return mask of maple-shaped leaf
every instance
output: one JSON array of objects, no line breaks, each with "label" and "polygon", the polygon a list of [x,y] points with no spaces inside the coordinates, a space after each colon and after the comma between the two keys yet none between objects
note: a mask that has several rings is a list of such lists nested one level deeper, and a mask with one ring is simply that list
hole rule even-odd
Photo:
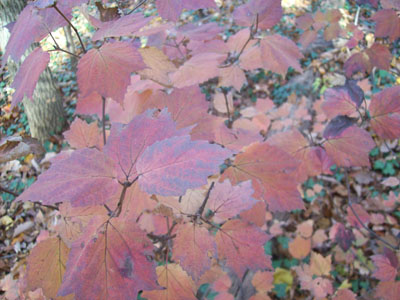
[{"label": "maple-shaped leaf", "polygon": [[158,283],[165,288],[164,290],[144,291],[141,296],[149,300],[197,300],[196,293],[197,289],[195,284],[192,279],[178,264],[173,264],[169,263],[163,266],[158,266],[156,269],[158,279]]},{"label": "maple-shaped leaf", "polygon": [[205,227],[201,227],[192,223],[186,223],[184,224],[177,225],[176,233],[177,237],[174,239],[174,243],[172,251],[174,260],[179,262],[183,269],[191,275],[194,280],[197,280],[205,271],[211,267],[211,257],[215,255],[216,251],[216,245],[213,237]]},{"label": "maple-shaped leaf", "polygon": [[338,244],[342,249],[344,251],[348,251],[351,246],[353,241],[355,241],[355,237],[351,229],[346,229],[344,225],[340,223],[335,223],[332,227],[329,233],[329,235],[330,239],[338,243]]},{"label": "maple-shaped leaf", "polygon": [[175,22],[178,21],[180,15],[183,9],[196,10],[202,8],[215,7],[215,3],[214,0],[156,0],[156,7],[161,17]]},{"label": "maple-shaped leaf", "polygon": [[239,183],[233,187],[228,179],[223,182],[221,183],[216,183],[210,194],[210,196],[207,203],[206,208],[210,209],[213,214],[215,222],[221,222],[233,217],[237,215],[244,210],[249,209],[258,201],[252,198],[253,191],[250,180]]},{"label": "maple-shaped leaf", "polygon": [[198,187],[207,183],[207,177],[218,172],[219,166],[231,153],[229,150],[221,148],[220,146],[211,144],[205,141],[191,141],[190,136],[186,135],[169,138],[156,142],[147,148],[138,159],[136,166],[137,171],[139,175],[139,182],[143,190],[151,194],[157,194],[167,196],[176,196],[183,195],[187,189]]},{"label": "maple-shaped leaf", "polygon": [[320,276],[329,276],[332,267],[331,260],[331,255],[324,257],[321,254],[314,252],[311,253],[310,264],[310,271],[311,271],[313,275]]},{"label": "maple-shaped leaf", "polygon": [[384,300],[397,300],[400,293],[400,281],[381,281],[376,288],[374,295],[374,296]]},{"label": "maple-shaped leaf", "polygon": [[248,27],[254,24],[258,21],[258,28],[263,29],[269,29],[279,22],[282,17],[283,13],[281,3],[280,1],[270,0],[250,0],[249,2],[236,8],[233,14],[235,22],[239,25]]},{"label": "maple-shaped leaf", "polygon": [[131,73],[144,67],[141,56],[133,45],[128,42],[115,42],[113,43],[105,43],[100,49],[91,49],[79,60],[77,73],[79,89],[82,97],[86,97],[95,92],[106,98],[111,98],[122,103],[127,88],[130,83]]},{"label": "maple-shaped leaf", "polygon": [[103,145],[102,136],[96,121],[89,124],[82,120],[78,118],[76,118],[71,125],[69,130],[64,132],[64,136],[70,145],[72,147],[76,149],[96,147],[96,148],[101,149]]},{"label": "maple-shaped leaf", "polygon": [[156,116],[154,110],[149,110],[142,114],[135,117],[125,127],[122,124],[114,123],[106,145],[103,150],[108,156],[114,160],[118,167],[118,178],[124,182],[127,178],[130,182],[137,176],[136,167],[137,160],[147,147],[158,141],[175,136],[188,134],[188,130],[177,130],[176,125],[165,108]]},{"label": "maple-shaped leaf", "polygon": [[177,69],[175,66],[163,52],[157,48],[153,47],[149,47],[140,49],[138,49],[143,58],[144,63],[149,67],[139,72],[143,79],[150,79],[165,85],[171,85],[171,81],[169,77],[169,73],[174,73]]},{"label": "maple-shaped leaf", "polygon": [[258,293],[266,293],[272,290],[274,286],[273,282],[274,280],[273,276],[273,272],[261,271],[257,271],[254,275],[251,282],[254,287]]},{"label": "maple-shaped leaf", "polygon": [[372,276],[382,281],[394,281],[396,277],[398,270],[399,262],[397,258],[396,254],[387,248],[385,248],[383,254],[379,254],[371,256],[373,263],[376,268],[373,273]]},{"label": "maple-shaped leaf", "polygon": [[106,22],[100,22],[99,25],[100,25],[98,29],[94,34],[92,38],[94,42],[95,41],[100,40],[105,38],[114,37],[127,36],[134,35],[134,33],[143,27],[148,24],[152,17],[146,18],[141,14],[135,13],[137,14],[132,14],[124,16],[115,20],[110,21]]},{"label": "maple-shaped leaf", "polygon": [[391,60],[392,56],[387,46],[378,43],[374,43],[371,47],[362,52],[358,52],[354,54],[345,62],[344,67],[346,73],[346,77],[351,77],[354,73],[359,72],[366,72],[371,73],[374,66],[375,67],[385,70],[389,70]]},{"label": "maple-shaped leaf", "polygon": [[285,211],[297,209],[302,209],[304,205],[297,188],[297,183],[292,174],[298,168],[298,161],[288,154],[275,146],[272,146],[267,143],[255,143],[246,148],[244,152],[237,155],[234,160],[233,165],[224,172],[222,179],[228,177],[231,181],[234,184],[251,179],[253,188],[256,192],[253,196],[257,199],[262,199],[268,204],[268,208],[273,211]]},{"label": "maple-shaped leaf", "polygon": [[28,55],[20,67],[17,73],[11,86],[13,88],[16,90],[12,97],[11,109],[12,108],[23,100],[24,97],[32,98],[36,85],[40,75],[46,68],[50,60],[50,56],[48,52],[44,52],[41,48],[37,48]]},{"label": "maple-shaped leaf", "polygon": [[49,169],[39,176],[38,180],[19,196],[17,200],[26,201],[41,201],[45,204],[52,204],[65,201],[70,201],[73,206],[82,206],[100,204],[105,203],[116,191],[119,185],[116,179],[115,165],[113,161],[101,152],[95,149],[86,148],[74,151],[70,157],[61,160],[55,161]]},{"label": "maple-shaped leaf", "polygon": [[221,68],[220,71],[219,86],[227,86],[225,87],[233,86],[239,92],[244,83],[246,83],[246,77],[244,71],[237,65],[232,65],[232,66],[225,68]]},{"label": "maple-shaped leaf", "polygon": [[137,299],[137,295],[140,290],[157,289],[155,269],[153,263],[146,258],[152,253],[153,247],[145,232],[141,230],[132,218],[116,218],[108,219],[100,216],[93,219],[82,236],[74,243],[70,252],[62,285],[58,295],[63,297],[74,292],[76,299]]},{"label": "maple-shaped leaf", "polygon": [[345,116],[338,116],[331,120],[331,121],[326,128],[323,135],[326,140],[323,145],[328,155],[333,161],[333,162],[339,166],[347,167],[356,166],[370,166],[369,157],[369,152],[375,147],[375,143],[368,132],[356,126],[353,126],[354,122],[353,120]]},{"label": "maple-shaped leaf", "polygon": [[[175,87],[180,88],[189,86],[201,83],[207,80],[218,76],[220,71],[218,67],[222,62],[226,56],[225,54],[209,52],[204,52],[195,55],[187,61],[174,73],[170,76]],[[193,76],[194,73],[197,76]]]},{"label": "maple-shaped leaf", "polygon": [[260,43],[260,47],[262,63],[263,67],[268,70],[275,72],[284,76],[286,73],[289,67],[291,67],[300,72],[301,72],[301,67],[299,61],[303,56],[294,42],[287,38],[277,34],[269,35],[263,38]]},{"label": "maple-shaped leaf", "polygon": [[299,160],[300,164],[295,172],[296,179],[300,182],[304,181],[310,176],[316,176],[322,173],[330,173],[330,167],[333,163],[327,157],[325,150],[320,147],[311,147],[308,140],[297,130],[292,130],[280,133],[274,135],[268,139],[268,143],[278,147],[291,155],[295,158]]},{"label": "maple-shaped leaf", "polygon": [[338,115],[351,115],[357,111],[361,104],[364,98],[364,93],[354,80],[347,80],[345,85],[331,88],[327,89],[324,94],[324,99],[325,101],[322,105],[322,109],[330,120]]},{"label": "maple-shaped leaf", "polygon": [[400,89],[399,85],[394,87],[388,88],[374,95],[369,106],[369,110],[371,115],[371,127],[381,138],[386,139],[394,139],[400,137],[400,103],[399,99],[400,95]]},{"label": "maple-shaped leaf", "polygon": [[373,15],[371,19],[376,22],[375,37],[389,37],[390,41],[395,41],[400,35],[400,19],[397,15],[396,11],[392,9],[382,9],[377,12]]},{"label": "maple-shaped leaf", "polygon": [[234,270],[239,278],[241,278],[247,269],[254,270],[264,269],[271,266],[270,258],[265,255],[263,245],[271,238],[267,234],[263,232],[257,227],[238,219],[234,219],[226,222],[217,233],[215,239],[216,239],[218,254],[218,258],[225,261],[227,266]]},{"label": "maple-shaped leaf", "polygon": [[240,218],[245,221],[252,223],[260,227],[261,227],[265,224],[266,220],[266,205],[264,201],[258,201],[252,208],[244,211],[243,210],[240,214]]},{"label": "maple-shaped leaf", "polygon": [[32,250],[28,258],[27,265],[27,285],[29,290],[34,290],[38,288],[42,288],[44,294],[49,298],[55,298],[62,282],[69,251],[69,249],[65,243],[58,237],[51,237],[38,243]]}]

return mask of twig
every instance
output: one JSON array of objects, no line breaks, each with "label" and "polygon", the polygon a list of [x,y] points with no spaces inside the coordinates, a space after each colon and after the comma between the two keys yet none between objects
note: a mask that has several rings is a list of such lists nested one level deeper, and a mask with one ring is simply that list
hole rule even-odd
[{"label": "twig", "polygon": [[345,170],[346,178],[345,176],[346,182],[346,186],[348,194],[348,204],[352,212],[356,218],[359,224],[372,235],[380,241],[386,245],[394,250],[399,250],[399,246],[394,246],[390,243],[383,239],[376,233],[365,225],[360,218],[355,210],[352,205],[352,201],[350,195],[350,186],[348,176],[349,178],[347,170]]},{"label": "twig", "polygon": [[20,196],[16,193],[8,189],[1,186],[0,185],[0,190],[9,194],[15,197],[16,197]]},{"label": "twig", "polygon": [[85,53],[87,52],[85,47],[79,34],[78,30],[76,28],[70,21],[61,11],[56,5],[53,5],[54,9],[62,16],[71,27],[73,29],[77,36],[81,45],[83,52]]},{"label": "twig", "polygon": [[354,22],[354,25],[357,26],[358,24],[360,11],[361,9],[362,8],[358,5],[356,14]]},{"label": "twig", "polygon": [[142,0],[139,4],[135,6],[132,10],[127,13],[126,15],[128,15],[132,13],[144,4],[147,0]]},{"label": "twig", "polygon": [[138,176],[131,182],[127,181],[122,183],[120,182],[119,182],[123,187],[122,191],[121,192],[119,201],[117,205],[117,207],[111,215],[110,218],[117,217],[119,216],[122,210],[123,203],[125,199],[127,189],[134,183],[138,180],[139,176]]},{"label": "twig", "polygon": [[197,216],[201,217],[204,211],[205,207],[210,195],[210,193],[214,186],[215,182],[212,182],[208,190],[204,200],[202,204],[199,208],[196,214],[194,215]]},{"label": "twig", "polygon": [[222,89],[223,94],[225,99],[225,103],[227,111],[228,117],[228,128],[231,128],[232,126],[232,120],[230,112],[228,99],[227,96],[227,91],[226,89]]},{"label": "twig", "polygon": [[49,52],[60,51],[68,54],[77,58],[80,58],[80,56],[69,51],[58,47],[56,46],[54,46],[54,49],[51,49],[47,51]]},{"label": "twig", "polygon": [[55,210],[59,210],[60,209],[56,206],[43,204],[39,202],[35,201],[37,202],[32,202],[34,203],[41,206]]},{"label": "twig", "polygon": [[106,145],[106,134],[105,117],[105,111],[106,103],[106,99],[103,95],[102,98],[102,125],[103,141],[104,145]]}]

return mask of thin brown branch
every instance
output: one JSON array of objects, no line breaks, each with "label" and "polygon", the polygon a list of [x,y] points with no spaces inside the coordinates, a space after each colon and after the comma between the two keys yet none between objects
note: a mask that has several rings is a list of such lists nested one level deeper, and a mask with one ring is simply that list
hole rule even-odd
[{"label": "thin brown branch", "polygon": [[71,27],[73,29],[77,36],[81,45],[83,52],[85,53],[87,52],[82,40],[78,31],[74,25],[71,22],[61,11],[56,5],[53,5],[54,9],[62,16]]},{"label": "thin brown branch", "polygon": [[56,46],[54,46],[54,49],[51,49],[47,51],[50,52],[58,51],[66,53],[77,58],[80,58],[80,56],[69,51],[58,47]]},{"label": "thin brown branch", "polygon": [[208,190],[204,200],[202,204],[199,208],[196,214],[194,215],[197,216],[201,217],[204,211],[205,207],[210,195],[210,193],[214,186],[215,182],[212,182]]},{"label": "thin brown branch", "polygon": [[224,95],[225,103],[227,111],[228,117],[228,128],[231,128],[232,126],[232,120],[230,111],[229,106],[229,102],[227,96],[227,91],[226,89],[222,89],[223,95]]},{"label": "thin brown branch", "polygon": [[125,14],[128,15],[132,13],[142,6],[147,0],[141,0],[139,4],[135,6],[132,10]]},{"label": "thin brown branch", "polygon": [[2,191],[11,195],[15,197],[17,197],[20,195],[4,187],[0,186],[0,191]]},{"label": "thin brown branch", "polygon": [[106,103],[106,99],[103,95],[102,97],[102,125],[103,141],[104,145],[106,145],[106,134],[105,115]]}]

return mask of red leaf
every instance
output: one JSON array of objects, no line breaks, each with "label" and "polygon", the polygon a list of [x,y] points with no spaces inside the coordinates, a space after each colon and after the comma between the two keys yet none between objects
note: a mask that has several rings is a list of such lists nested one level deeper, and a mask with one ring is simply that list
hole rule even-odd
[{"label": "red leaf", "polygon": [[395,281],[396,276],[397,274],[397,270],[399,263],[396,254],[394,253],[390,250],[386,248],[383,255],[380,254],[371,256],[371,258],[376,268],[373,273],[372,276],[382,281]]},{"label": "red leaf", "polygon": [[48,52],[43,52],[41,48],[36,48],[23,62],[18,71],[11,86],[12,88],[16,89],[16,90],[12,97],[12,101],[11,108],[12,108],[23,100],[24,97],[32,98],[36,85],[40,75],[46,68],[50,60],[50,56]]},{"label": "red leaf", "polygon": [[204,141],[191,141],[189,136],[179,136],[166,139],[156,142],[145,150],[139,158],[137,162],[136,168],[139,175],[139,182],[143,190],[151,194],[157,194],[167,196],[177,196],[185,194],[186,190],[192,188],[199,187],[207,183],[208,176],[218,172],[219,166],[231,153],[230,151]]},{"label": "red leaf", "polygon": [[193,281],[183,269],[177,264],[170,264],[170,263],[163,266],[158,266],[156,270],[158,278],[158,283],[165,288],[164,290],[148,291],[144,291],[141,296],[149,300],[197,300],[196,294],[197,288]]},{"label": "red leaf", "polygon": [[99,29],[95,33],[92,38],[93,41],[101,40],[102,39],[111,37],[130,36],[134,35],[134,33],[146,25],[153,18],[151,17],[146,18],[140,14],[133,14],[127,15],[122,17],[118,19],[107,22],[101,22]]},{"label": "red leaf", "polygon": [[247,269],[254,270],[264,269],[272,266],[271,264],[270,258],[265,255],[263,246],[270,238],[268,235],[261,231],[258,227],[249,224],[238,219],[234,219],[227,222],[223,225],[217,233],[215,238],[216,240],[219,259],[226,259],[226,265],[235,271],[239,278],[241,278]]},{"label": "red leaf", "polygon": [[239,183],[235,186],[232,186],[229,180],[225,180],[225,181],[221,183],[217,183],[211,192],[206,207],[212,211],[214,217],[214,221],[218,223],[222,222],[239,214],[244,210],[249,209],[258,201],[251,197],[254,191],[251,186],[251,180]]},{"label": "red leaf", "polygon": [[89,95],[84,97],[83,98],[81,94],[78,95],[77,104],[75,112],[75,114],[79,114],[88,115],[96,114],[97,116],[101,116],[102,114],[102,98],[97,92],[93,92]]},{"label": "red leaf", "polygon": [[398,300],[398,297],[400,293],[400,281],[388,281],[390,282],[381,281],[376,288],[374,295],[376,297],[378,297],[384,300]]},{"label": "red leaf", "polygon": [[355,239],[355,237],[351,229],[346,229],[344,225],[340,223],[335,223],[332,227],[329,233],[329,237],[334,241],[338,243],[338,244],[342,249],[343,251],[347,251],[351,247],[352,243]]},{"label": "red leaf", "polygon": [[391,42],[395,41],[400,35],[400,20],[395,10],[391,9],[382,9],[377,12],[373,15],[371,19],[376,22],[375,37],[389,37]]},{"label": "red leaf", "polygon": [[178,225],[176,233],[177,236],[174,240],[174,244],[172,252],[174,260],[178,260],[185,271],[186,270],[191,276],[195,281],[207,270],[211,267],[211,256],[214,256],[216,252],[216,245],[213,237],[205,227],[200,227],[192,223],[185,223],[187,224]]},{"label": "red leaf", "polygon": [[188,134],[188,129],[177,130],[176,125],[165,108],[157,117],[153,116],[155,110],[149,110],[142,114],[135,117],[130,123],[125,126],[117,123],[114,123],[104,151],[109,157],[113,159],[118,168],[118,178],[122,181],[128,180],[131,181],[135,179],[137,175],[136,166],[138,159],[147,148],[156,142],[175,136],[184,135]]},{"label": "red leaf", "polygon": [[239,25],[248,27],[256,23],[257,14],[258,16],[258,28],[263,29],[269,29],[279,22],[282,17],[283,13],[281,3],[280,1],[270,0],[252,0],[247,3],[236,8],[233,14],[235,22]]},{"label": "red leaf", "polygon": [[[347,209],[347,213],[348,213],[347,217],[348,221],[351,225],[352,226],[356,228],[360,228],[364,227],[361,225],[364,224],[366,226],[370,221],[371,218],[367,211],[365,211],[363,207],[359,204],[352,204],[352,206],[354,210],[358,216],[358,218],[357,217],[356,216],[351,209],[350,206]],[[357,219],[359,218],[361,220],[360,221]],[[359,223],[361,222],[362,224]]]},{"label": "red leaf", "polygon": [[178,21],[180,15],[183,9],[191,9],[195,10],[197,9],[211,7],[215,7],[215,2],[212,0],[156,0],[156,7],[161,17],[175,22]]},{"label": "red leaf", "polygon": [[277,34],[273,34],[265,37],[261,40],[260,45],[261,56],[263,67],[268,70],[275,72],[284,76],[286,73],[288,68],[291,67],[300,72],[301,72],[301,67],[298,60],[304,57],[300,52],[297,46],[294,42],[287,38]]},{"label": "red leaf", "polygon": [[348,115],[350,116],[357,111],[357,109],[361,104],[364,98],[364,94],[362,90],[356,83],[356,81],[352,80],[347,80],[345,85],[327,89],[324,94],[325,101],[322,105],[322,109],[330,120],[338,115]]},{"label": "red leaf", "polygon": [[86,97],[95,92],[106,98],[110,97],[119,102],[122,102],[128,86],[130,83],[131,73],[144,67],[141,56],[135,48],[128,42],[105,43],[100,49],[92,49],[85,54],[79,61],[77,74],[78,82],[82,97]]},{"label": "red leaf", "polygon": [[331,121],[325,129],[324,134],[326,140],[323,145],[328,155],[333,161],[333,162],[339,166],[349,167],[354,166],[370,166],[369,157],[369,153],[375,146],[375,144],[368,132],[356,126],[351,126],[353,122],[351,119],[343,116],[338,116]]},{"label": "red leaf", "polygon": [[133,219],[129,218],[124,219],[114,218],[107,220],[103,217],[95,217],[87,227],[82,237],[73,244],[69,257],[63,282],[58,295],[63,296],[73,293],[77,299],[137,299],[138,290],[157,289],[155,269],[153,263],[149,262],[146,256],[152,254],[153,246],[145,232],[141,230]]},{"label": "red leaf", "polygon": [[255,191],[254,197],[257,199],[262,199],[268,204],[268,208],[273,211],[285,211],[304,208],[303,202],[297,189],[297,183],[293,176],[293,172],[298,168],[298,162],[290,155],[276,147],[265,143],[256,143],[246,148],[245,152],[237,155],[232,167],[228,168],[223,174],[222,179],[228,177],[233,184],[250,179],[252,180],[252,184]]},{"label": "red leaf", "polygon": [[357,300],[356,295],[351,290],[345,289],[339,289],[336,294],[332,300]]},{"label": "red leaf", "polygon": [[70,201],[73,206],[82,206],[99,204],[103,204],[116,192],[118,185],[114,162],[98,150],[86,148],[74,151],[70,157],[65,159],[54,162],[50,169],[39,176],[38,180],[18,197],[18,200],[25,201],[41,201],[45,204],[52,204],[65,201]]},{"label": "red leaf", "polygon": [[371,115],[371,127],[381,138],[386,139],[395,139],[400,137],[400,103],[399,99],[400,95],[400,89],[399,85],[394,87],[388,88],[374,95],[373,96],[369,108]]}]

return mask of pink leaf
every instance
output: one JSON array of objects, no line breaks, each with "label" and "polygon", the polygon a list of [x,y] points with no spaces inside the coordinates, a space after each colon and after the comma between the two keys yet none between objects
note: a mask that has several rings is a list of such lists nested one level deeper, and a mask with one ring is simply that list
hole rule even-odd
[{"label": "pink leaf", "polygon": [[233,14],[235,22],[239,25],[248,27],[256,23],[257,14],[258,16],[258,27],[261,29],[269,29],[279,22],[281,18],[283,13],[281,3],[280,1],[272,0],[252,0],[247,3],[238,7]]},{"label": "pink leaf", "polygon": [[77,74],[78,82],[82,97],[86,97],[95,92],[106,98],[110,97],[119,102],[122,102],[128,86],[130,83],[131,73],[144,67],[141,56],[135,48],[128,42],[105,43],[100,49],[92,49],[83,56],[79,61]]},{"label": "pink leaf", "polygon": [[24,97],[32,98],[37,82],[41,74],[46,68],[50,60],[50,56],[48,52],[43,52],[41,48],[36,48],[24,61],[18,71],[11,86],[13,88],[17,91],[13,94],[11,108],[15,107],[18,103],[22,101]]},{"label": "pink leaf", "polygon": [[64,133],[65,138],[72,147],[76,149],[95,147],[99,149],[102,147],[102,136],[96,121],[88,124],[80,119],[76,118],[71,125],[69,130]]},{"label": "pink leaf", "polygon": [[183,9],[197,9],[211,7],[215,7],[215,2],[212,0],[156,0],[156,7],[161,17],[175,22],[178,21],[180,15]]}]

